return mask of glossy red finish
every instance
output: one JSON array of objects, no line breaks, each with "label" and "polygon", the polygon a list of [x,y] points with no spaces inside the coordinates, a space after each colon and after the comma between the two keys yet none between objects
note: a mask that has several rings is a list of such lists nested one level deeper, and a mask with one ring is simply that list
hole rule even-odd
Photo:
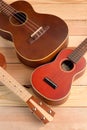
[{"label": "glossy red finish", "polygon": [[[77,78],[77,74],[79,76],[83,72],[86,65],[86,62],[84,58],[82,57],[76,64],[72,64],[74,65],[72,69],[68,71],[64,70],[61,65],[63,61],[65,61],[67,58],[70,53],[71,55],[72,49],[63,49],[65,50],[61,51],[54,61],[50,63],[43,65],[34,70],[33,74],[32,72],[31,83],[33,88],[35,92],[36,93],[41,97],[49,104],[55,105],[56,104],[60,104],[64,102],[67,98],[69,94],[71,87],[72,82],[76,75]],[[47,77],[53,82],[58,85],[56,89],[54,89],[43,80],[46,76]]]}]

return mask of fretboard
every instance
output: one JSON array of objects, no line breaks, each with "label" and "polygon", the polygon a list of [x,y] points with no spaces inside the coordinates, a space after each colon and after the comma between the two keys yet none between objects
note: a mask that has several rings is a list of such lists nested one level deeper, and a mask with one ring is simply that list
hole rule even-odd
[{"label": "fretboard", "polygon": [[17,95],[25,102],[31,97],[33,96],[19,83],[10,75],[1,67],[0,68],[0,81],[11,90]]},{"label": "fretboard", "polygon": [[2,12],[8,16],[14,15],[13,14],[16,10],[12,7],[2,0],[0,0],[0,12]]},{"label": "fretboard", "polygon": [[74,50],[68,57],[72,62],[77,63],[80,59],[85,53],[87,50],[87,38]]},{"label": "fretboard", "polygon": [[12,91],[17,95],[26,103],[27,103],[27,104],[32,112],[33,113],[44,123],[46,123],[53,120],[53,115],[54,117],[55,112],[54,112],[45,104],[40,100],[36,98],[32,95],[19,83],[9,74],[1,67],[0,68],[0,81]]}]

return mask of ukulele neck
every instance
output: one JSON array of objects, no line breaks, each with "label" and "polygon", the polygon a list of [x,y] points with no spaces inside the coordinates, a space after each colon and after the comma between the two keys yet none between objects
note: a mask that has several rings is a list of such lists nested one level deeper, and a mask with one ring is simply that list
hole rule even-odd
[{"label": "ukulele neck", "polygon": [[25,102],[30,98],[31,98],[32,95],[29,93],[27,91],[24,87],[21,86],[23,85],[21,85],[11,76],[1,67],[0,68],[0,81],[5,85],[17,95],[20,96],[21,99]]},{"label": "ukulele neck", "polygon": [[68,57],[72,62],[77,63],[80,59],[85,53],[87,50],[87,38],[74,50]]},{"label": "ukulele neck", "polygon": [[4,14],[8,16],[12,16],[16,11],[15,9],[2,0],[0,0],[0,11],[4,13]]},{"label": "ukulele neck", "polygon": [[42,120],[43,123],[46,123],[53,120],[53,117],[55,113],[47,106],[38,99],[33,96],[21,85],[10,75],[1,67],[0,68],[0,81],[11,90],[17,95],[25,102],[26,102],[29,107],[34,114],[41,120]]}]

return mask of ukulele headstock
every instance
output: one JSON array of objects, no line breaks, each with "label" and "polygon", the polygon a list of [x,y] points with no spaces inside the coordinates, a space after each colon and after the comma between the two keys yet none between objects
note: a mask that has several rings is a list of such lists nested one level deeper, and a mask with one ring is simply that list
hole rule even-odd
[{"label": "ukulele headstock", "polygon": [[33,96],[25,103],[27,103],[32,112],[33,113],[45,124],[53,120],[53,118],[55,114],[55,112],[51,109],[44,103],[40,100],[36,98]]},{"label": "ukulele headstock", "polygon": [[5,68],[6,68],[6,61],[4,55],[3,56],[0,52],[0,67]]}]

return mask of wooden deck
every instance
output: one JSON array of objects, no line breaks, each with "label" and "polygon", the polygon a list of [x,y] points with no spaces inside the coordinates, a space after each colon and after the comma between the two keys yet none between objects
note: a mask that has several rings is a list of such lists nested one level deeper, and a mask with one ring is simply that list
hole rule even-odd
[{"label": "wooden deck", "polygon": [[[25,103],[18,97],[13,93],[6,87],[2,85],[0,85],[0,130],[47,130],[45,129],[52,130],[87,130],[87,68],[86,66],[86,70],[82,77],[72,83],[72,86],[70,95],[67,101],[63,104],[59,106],[51,106],[51,107],[55,112],[56,113],[53,121],[45,125],[44,125],[38,120],[32,114],[28,109]],[[73,47],[79,45],[87,36],[87,0],[27,0],[33,7],[36,12],[43,13],[52,14],[57,16],[65,20],[69,28],[69,47]],[[0,52],[5,55],[7,64],[7,72],[10,74],[18,81],[23,85],[30,84],[30,78],[31,74],[34,69],[30,67],[23,65],[17,58],[13,43],[6,40],[1,37],[0,38]],[[14,2],[11,0],[4,0],[9,3]],[[86,61],[87,59],[87,52],[85,55]],[[28,91],[33,91],[30,89],[28,89]]]}]

